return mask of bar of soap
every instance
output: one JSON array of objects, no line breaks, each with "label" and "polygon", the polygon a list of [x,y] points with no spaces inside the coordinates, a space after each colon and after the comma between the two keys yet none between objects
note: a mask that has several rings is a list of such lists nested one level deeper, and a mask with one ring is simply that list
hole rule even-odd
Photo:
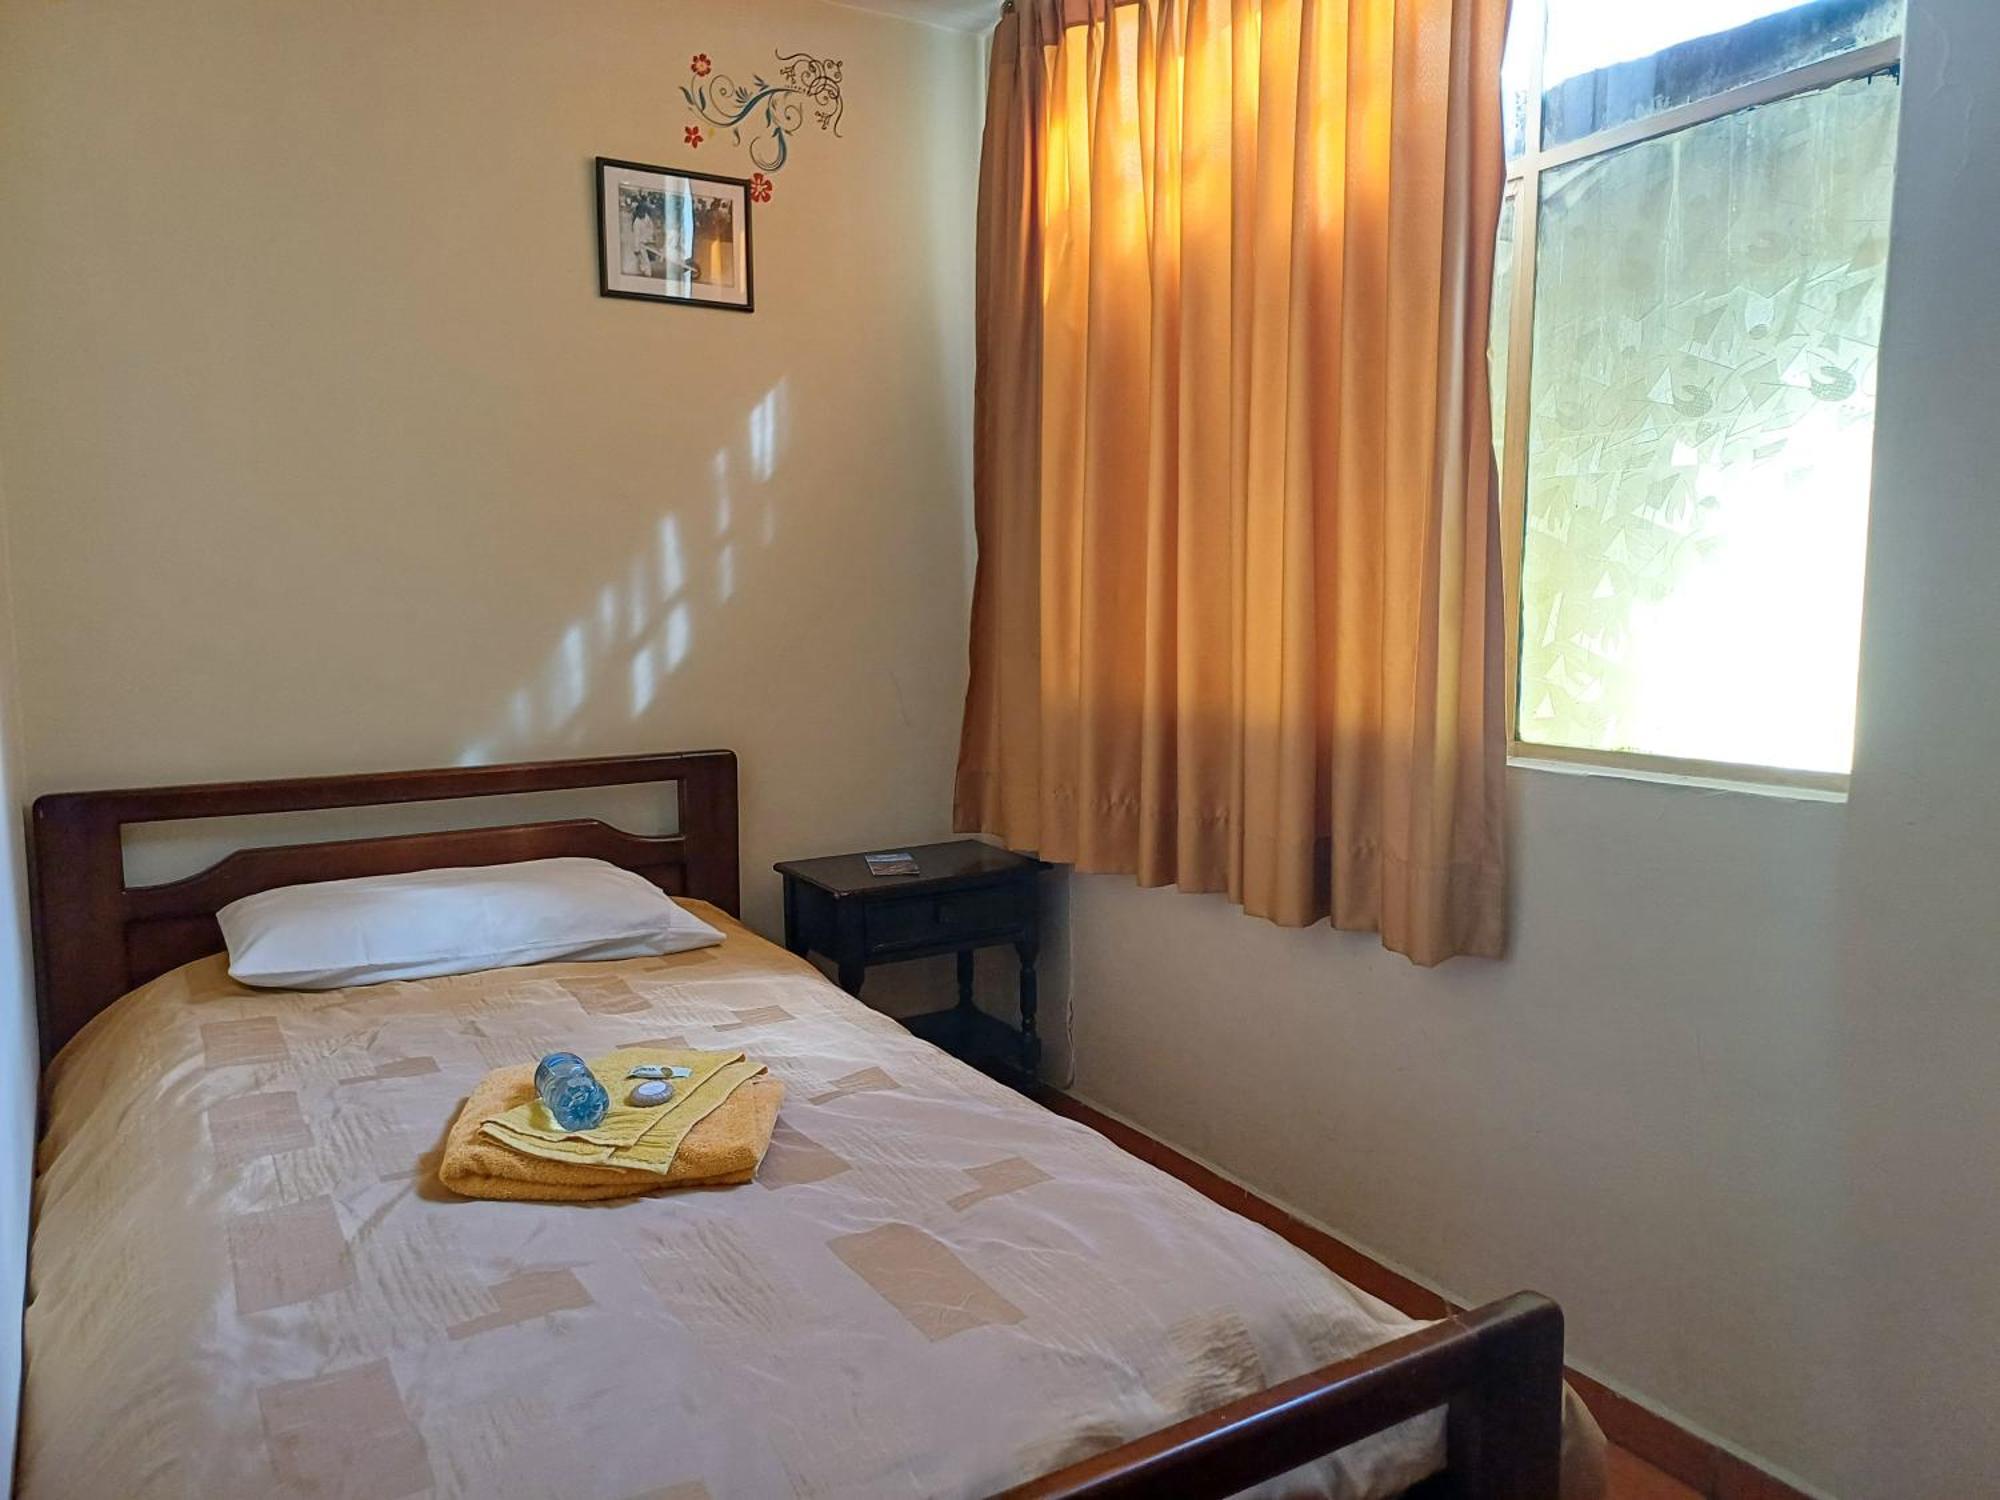
[{"label": "bar of soap", "polygon": [[673,1097],[673,1085],[663,1080],[649,1080],[636,1085],[628,1096],[628,1102],[635,1106],[650,1107],[667,1103]]}]

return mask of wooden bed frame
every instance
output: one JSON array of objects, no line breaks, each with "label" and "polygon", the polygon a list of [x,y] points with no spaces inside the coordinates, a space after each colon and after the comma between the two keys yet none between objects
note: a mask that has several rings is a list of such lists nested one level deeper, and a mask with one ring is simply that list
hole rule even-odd
[{"label": "wooden bed frame", "polygon": [[[236,899],[264,889],[323,880],[564,856],[591,856],[642,874],[669,893],[708,901],[735,916],[740,913],[736,759],[731,751],[706,751],[412,771],[60,794],[41,797],[33,805],[30,834],[30,880],[42,1053],[45,1063],[95,1014],[141,983],[224,947],[214,913]],[[642,836],[586,819],[242,849],[185,880],[138,888],[124,883],[122,828],[143,823],[386,805],[664,782],[678,783],[678,835]]]},{"label": "wooden bed frame", "polygon": [[[42,1053],[46,1062],[98,1012],[141,983],[224,947],[214,914],[226,903],[263,889],[322,880],[563,856],[592,856],[640,873],[667,891],[740,912],[736,759],[728,750],[63,794],[40,797],[32,810],[30,872]],[[1554,1302],[1527,1292],[1471,1311],[1009,1490],[1010,1500],[1221,1499],[1430,1410],[1446,1409],[1447,1468],[1411,1494],[1435,1500],[1556,1500],[1560,1467],[1563,1317]],[[184,880],[135,888],[124,881],[122,829],[135,824],[654,783],[677,783],[680,832],[666,837],[634,835],[592,818],[242,849]]]}]

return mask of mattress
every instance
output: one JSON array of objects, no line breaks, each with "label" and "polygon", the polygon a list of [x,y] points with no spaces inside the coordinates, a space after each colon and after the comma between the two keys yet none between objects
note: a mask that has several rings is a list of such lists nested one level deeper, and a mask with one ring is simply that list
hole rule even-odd
[{"label": "mattress", "polygon": [[[18,1493],[26,1497],[267,1496],[866,1497],[983,1495],[1417,1328],[1275,1236],[949,1058],[710,907],[689,904],[728,933],[722,946],[665,958],[523,968],[314,994],[251,991],[230,981],[220,955],[183,967],[126,996],[93,1021],[54,1062],[37,1185]],[[486,1070],[563,1048],[589,1053],[632,1042],[740,1049],[768,1064],[787,1092],[771,1150],[755,1184],[584,1206],[459,1201],[435,1182],[436,1149],[467,1090]],[[1441,1417],[1431,1413],[1298,1474],[1273,1494],[1392,1495],[1441,1464]]]}]

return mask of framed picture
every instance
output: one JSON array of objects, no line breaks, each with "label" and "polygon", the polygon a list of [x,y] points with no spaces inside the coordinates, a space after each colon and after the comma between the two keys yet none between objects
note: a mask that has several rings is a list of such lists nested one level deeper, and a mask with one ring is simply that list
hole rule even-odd
[{"label": "framed picture", "polygon": [[754,310],[749,185],[747,181],[600,157],[596,159],[601,295],[746,312]]}]

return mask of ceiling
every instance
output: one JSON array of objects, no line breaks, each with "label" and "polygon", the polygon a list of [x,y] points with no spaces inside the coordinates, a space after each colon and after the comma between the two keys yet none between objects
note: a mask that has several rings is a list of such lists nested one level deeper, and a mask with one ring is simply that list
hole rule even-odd
[{"label": "ceiling", "polygon": [[1000,0],[835,0],[836,3],[916,20],[946,28],[982,32],[990,29],[999,17]]}]

